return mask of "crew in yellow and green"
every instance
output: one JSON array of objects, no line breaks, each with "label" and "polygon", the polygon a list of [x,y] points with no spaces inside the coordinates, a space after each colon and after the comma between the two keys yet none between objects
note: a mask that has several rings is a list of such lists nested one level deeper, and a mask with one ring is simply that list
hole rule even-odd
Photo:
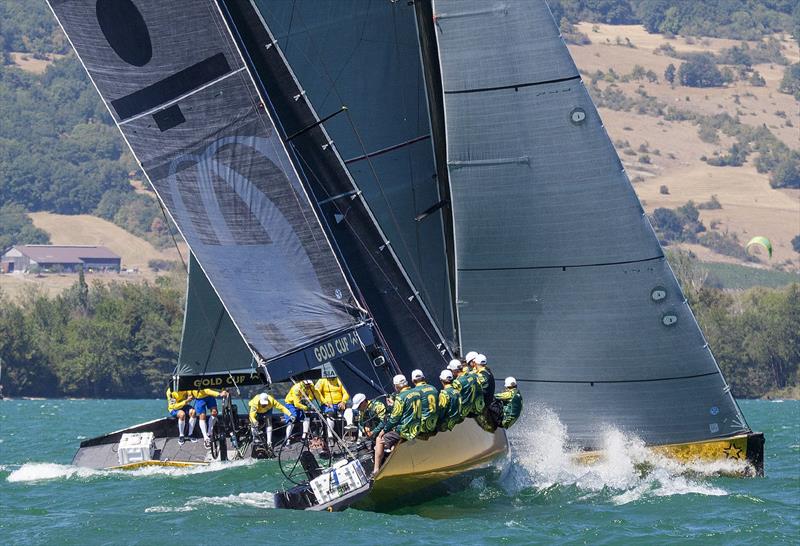
[{"label": "crew in yellow and green", "polygon": [[178,418],[178,425],[179,437],[178,442],[181,446],[185,443],[186,437],[184,434],[185,430],[185,424],[186,414],[190,415],[188,435],[193,442],[197,440],[192,437],[197,420],[195,410],[191,405],[193,398],[192,392],[187,390],[182,390],[174,391],[169,387],[166,392],[166,396],[168,404],[168,409],[170,416]]},{"label": "crew in yellow and green", "polygon": [[353,409],[359,412],[359,428],[360,434],[369,438],[374,439],[378,436],[383,429],[387,413],[386,405],[378,398],[368,401],[363,393],[358,393],[353,398]]},{"label": "crew in yellow and green", "polygon": [[482,413],[485,406],[482,393],[478,380],[477,375],[469,371],[465,371],[461,361],[457,359],[453,359],[448,365],[448,369],[453,373],[454,377],[453,386],[459,392],[461,401],[461,410],[463,418],[479,415]]},{"label": "crew in yellow and green", "polygon": [[504,382],[505,387],[504,391],[495,395],[495,399],[500,401],[503,405],[502,418],[499,424],[502,428],[508,429],[514,424],[522,412],[523,406],[523,402],[522,397],[517,387],[517,383],[515,377],[507,377]]},{"label": "crew in yellow and green", "polygon": [[[206,389],[193,390],[191,393],[195,400],[194,407],[196,413],[200,420],[200,428],[203,435],[205,446],[210,448],[211,442],[210,437],[212,437],[215,423],[218,413],[216,399],[218,397],[227,397],[228,393],[224,390],[218,391],[206,388]],[[210,412],[208,419],[208,423],[206,423],[206,412],[207,408]]]},{"label": "crew in yellow and green", "polygon": [[[334,417],[345,410],[350,397],[346,390],[330,365],[326,365],[323,372],[323,376],[316,382],[315,387],[320,394],[323,405],[323,411],[327,425],[329,438],[332,439],[332,433],[334,426]],[[346,420],[348,425],[352,425],[352,414],[348,412],[344,414]]]},{"label": "crew in yellow and green", "polygon": [[272,447],[272,436],[273,432],[272,419],[272,410],[277,409],[284,413],[291,421],[291,413],[287,408],[268,393],[260,393],[253,397],[248,403],[249,411],[249,421],[254,433],[254,439],[260,428],[264,427],[266,434],[266,442],[268,447]]},{"label": "crew in yellow and green", "polygon": [[410,440],[416,437],[420,430],[420,397],[419,392],[409,387],[406,377],[399,373],[392,379],[396,394],[390,403],[391,412],[387,418],[383,430],[379,435],[376,442],[375,451],[373,476],[377,474],[383,461],[384,455],[387,451],[391,451],[401,440]]},{"label": "crew in yellow and green", "polygon": [[445,369],[440,374],[439,378],[442,384],[442,388],[439,392],[438,405],[438,418],[437,429],[440,431],[449,431],[464,420],[461,410],[461,399],[460,394],[453,385],[453,374],[451,370]]},{"label": "crew in yellow and green", "polygon": [[421,438],[425,439],[436,432],[438,417],[438,390],[433,386],[427,383],[423,372],[418,369],[414,369],[411,375],[414,386],[413,390],[419,392],[420,398],[420,430]]},{"label": "crew in yellow and green", "polygon": [[[310,416],[305,413],[310,410],[310,404],[316,404],[321,407],[322,405],[322,398],[310,379],[305,379],[294,384],[290,389],[285,399],[285,405],[294,420],[302,420],[302,439],[306,438],[310,429]],[[286,444],[288,445],[291,439],[294,423],[291,419],[286,419],[287,423],[286,436]]]},{"label": "crew in yellow and green", "polygon": [[477,376],[478,381],[483,393],[484,403],[485,406],[489,406],[494,399],[495,391],[495,379],[493,373],[487,364],[487,357],[483,354],[478,354],[471,362],[472,370]]}]

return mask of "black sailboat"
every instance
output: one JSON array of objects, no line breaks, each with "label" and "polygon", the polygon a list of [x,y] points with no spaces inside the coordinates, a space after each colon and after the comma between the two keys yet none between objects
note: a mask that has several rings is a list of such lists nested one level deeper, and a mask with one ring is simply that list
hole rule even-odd
[{"label": "black sailboat", "polygon": [[[477,348],[489,355],[497,376],[516,375],[526,397],[556,409],[577,448],[595,449],[606,424],[632,432],[680,457],[720,456],[729,445],[759,468],[764,438],[751,431],[733,400],[606,134],[544,1],[365,0],[272,2],[264,0],[48,0],[64,30],[159,197],[191,248],[185,326],[175,380],[176,388],[218,387],[284,381],[330,362],[351,392],[384,393],[394,372],[420,368],[433,378],[461,348]],[[470,468],[505,450],[505,437],[465,423],[459,436],[408,446],[385,467],[385,477]],[[119,440],[120,432],[82,444],[75,464],[96,464],[101,450]]]}]

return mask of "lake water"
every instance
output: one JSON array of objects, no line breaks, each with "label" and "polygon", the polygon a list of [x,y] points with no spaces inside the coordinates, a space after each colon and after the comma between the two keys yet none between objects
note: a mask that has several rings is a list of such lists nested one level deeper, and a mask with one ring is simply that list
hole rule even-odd
[{"label": "lake water", "polygon": [[0,544],[315,544],[353,546],[363,544],[512,544],[561,543],[654,544],[671,542],[768,544],[800,542],[800,402],[741,401],[741,405],[751,427],[766,433],[765,478],[749,479],[715,477],[725,464],[695,466],[689,471],[647,453],[636,439],[611,430],[606,433],[607,462],[590,469],[573,465],[563,449],[564,431],[556,418],[545,413],[529,417],[512,431],[512,456],[502,472],[474,479],[464,488],[388,513],[348,510],[341,513],[312,513],[272,509],[271,492],[281,487],[281,475],[275,461],[218,464],[200,469],[146,469],[130,472],[95,471],[69,466],[80,440],[162,415],[163,401],[59,400],[0,400]]}]

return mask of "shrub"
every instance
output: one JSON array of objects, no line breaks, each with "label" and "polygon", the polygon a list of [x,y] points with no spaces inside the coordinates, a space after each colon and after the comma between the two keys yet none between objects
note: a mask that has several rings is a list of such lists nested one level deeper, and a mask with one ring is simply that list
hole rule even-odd
[{"label": "shrub", "polygon": [[661,185],[659,189],[659,193],[663,195],[669,195],[669,190],[667,186],[665,185]]},{"label": "shrub", "polygon": [[771,187],[776,188],[800,188],[800,154],[795,151],[779,163],[775,169],[771,177],[770,182]]},{"label": "shrub", "polygon": [[796,235],[791,241],[792,247],[795,252],[800,253],[800,235]]},{"label": "shrub", "polygon": [[709,201],[702,203],[698,204],[696,208],[703,210],[717,210],[722,208],[722,206],[718,199],[716,195],[712,195]]}]

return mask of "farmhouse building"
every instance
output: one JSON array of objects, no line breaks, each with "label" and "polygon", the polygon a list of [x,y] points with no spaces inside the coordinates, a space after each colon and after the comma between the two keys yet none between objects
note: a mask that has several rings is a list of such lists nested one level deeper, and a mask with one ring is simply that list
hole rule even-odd
[{"label": "farmhouse building", "polygon": [[103,246],[19,245],[11,248],[0,259],[0,269],[3,273],[20,272],[26,272],[36,268],[42,271],[53,271],[76,272],[82,269],[86,271],[113,271],[120,272],[122,258]]}]

